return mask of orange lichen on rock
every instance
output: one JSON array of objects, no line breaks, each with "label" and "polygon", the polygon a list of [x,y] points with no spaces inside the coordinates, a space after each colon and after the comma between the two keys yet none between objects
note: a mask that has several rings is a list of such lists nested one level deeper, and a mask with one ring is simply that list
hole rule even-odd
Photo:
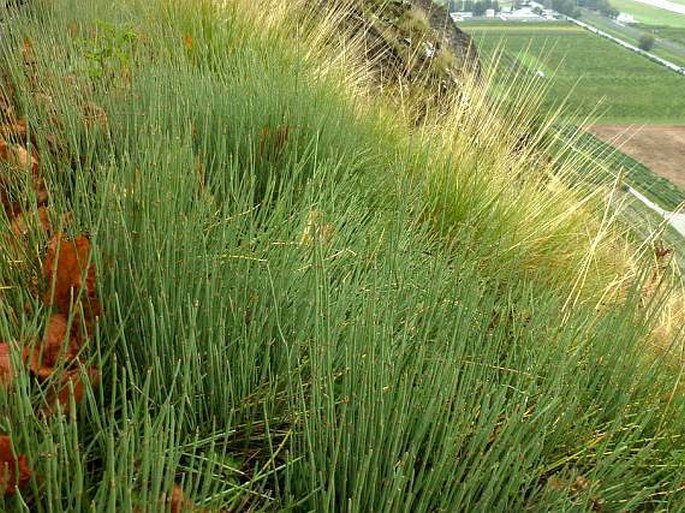
[{"label": "orange lichen on rock", "polygon": [[18,144],[10,144],[0,137],[0,159],[19,169],[30,169],[32,173],[37,174],[39,164],[37,158],[23,146]]},{"label": "orange lichen on rock", "polygon": [[87,384],[94,388],[100,383],[100,371],[95,368],[89,368],[84,376],[80,369],[74,369],[63,373],[58,383],[51,385],[47,392],[47,406],[43,411],[45,415],[49,416],[57,412],[60,407],[64,410],[68,409],[71,395],[73,391],[74,404],[78,404],[84,399]]},{"label": "orange lichen on rock", "polygon": [[38,174],[38,161],[36,157],[31,153],[22,145],[14,145],[14,155],[16,165],[24,169],[30,169],[34,174]]},{"label": "orange lichen on rock", "polygon": [[0,138],[0,161],[4,161],[10,163],[11,163],[14,156],[11,145],[10,145],[2,138]]},{"label": "orange lichen on rock", "polygon": [[[64,363],[64,368],[57,381],[50,384],[47,394],[47,405],[43,410],[46,415],[53,415],[60,407],[67,409],[72,392],[75,403],[79,403],[83,399],[87,383],[94,387],[100,382],[100,371],[93,367],[83,374],[78,367],[78,355],[85,337],[89,337],[96,318],[100,313],[100,305],[95,288],[95,269],[91,259],[91,243],[85,235],[80,235],[71,240],[67,239],[61,232],[51,238],[42,268],[43,276],[48,285],[44,298],[46,305],[56,308],[57,312],[51,316],[42,343],[37,347],[25,352],[25,360],[28,360],[31,371],[40,379],[46,380],[54,375],[60,365]],[[72,323],[70,330],[68,321],[71,317]]]},{"label": "orange lichen on rock", "polygon": [[0,74],[0,121],[4,122],[10,122],[16,118],[15,111],[12,99],[14,95],[14,88],[12,84],[4,74]]},{"label": "orange lichen on rock", "polygon": [[15,493],[18,488],[22,488],[30,481],[31,473],[25,456],[21,455],[15,458],[11,439],[6,435],[0,435],[0,495],[11,495]]},{"label": "orange lichen on rock", "polygon": [[2,138],[6,141],[11,140],[19,141],[26,145],[28,138],[28,129],[26,117],[23,117],[13,122],[7,123],[0,125],[0,138]]},{"label": "orange lichen on rock", "polygon": [[48,193],[43,180],[39,173],[39,163],[36,157],[23,146],[19,144],[10,144],[0,136],[0,162],[4,163],[9,166],[9,171],[4,170],[0,177],[0,200],[7,216],[11,219],[22,212],[22,203],[12,195],[11,189],[18,186],[28,178],[35,193],[36,205],[41,206],[47,204],[48,198]]},{"label": "orange lichen on rock", "polygon": [[74,301],[80,300],[87,318],[83,320],[88,324],[100,314],[100,304],[97,296],[95,282],[95,268],[91,261],[91,247],[90,242],[86,236],[80,235],[69,241],[63,234],[59,233],[50,240],[42,268],[43,276],[48,284],[44,299],[46,305],[55,307],[61,313],[68,315]]},{"label": "orange lichen on rock", "polygon": [[8,344],[0,341],[0,387],[6,387],[10,386],[13,380],[14,376],[10,355],[10,348]]},{"label": "orange lichen on rock", "polygon": [[[18,238],[26,237],[29,234],[32,222],[35,219],[31,213],[24,212],[17,215],[13,220],[11,226],[13,234]],[[43,234],[48,237],[52,234],[52,224],[50,218],[48,207],[39,207],[36,212],[37,216],[37,220]]]},{"label": "orange lichen on rock", "polygon": [[193,511],[197,511],[195,505],[191,500],[186,498],[182,488],[179,484],[174,484],[170,495],[166,496],[166,500],[164,502],[170,503],[170,507],[171,513],[185,513]]},{"label": "orange lichen on rock", "polygon": [[48,378],[61,363],[68,362],[72,360],[78,353],[79,347],[76,341],[69,333],[67,318],[62,314],[55,314],[50,317],[42,342],[34,347],[24,349],[24,359],[27,363],[30,370],[38,377],[44,379]]},{"label": "orange lichen on rock", "polygon": [[147,508],[138,507],[133,509],[134,513],[141,513],[148,510],[159,511],[169,511],[172,513],[196,513],[208,511],[197,507],[190,499],[186,498],[182,488],[179,484],[174,483],[170,493],[164,492],[160,497],[155,499],[155,502],[150,510],[149,504]]}]

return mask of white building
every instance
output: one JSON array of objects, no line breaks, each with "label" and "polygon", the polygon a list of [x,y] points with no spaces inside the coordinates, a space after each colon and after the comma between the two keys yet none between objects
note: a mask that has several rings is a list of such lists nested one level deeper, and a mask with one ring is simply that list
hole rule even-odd
[{"label": "white building", "polygon": [[535,13],[531,7],[523,7],[518,9],[511,13],[501,13],[500,18],[505,21],[522,22],[531,22],[540,21],[544,19],[544,18]]},{"label": "white building", "polygon": [[627,24],[631,24],[636,23],[636,21],[633,15],[621,12],[617,17],[616,20],[618,23]]},{"label": "white building", "polygon": [[472,13],[470,12],[452,12],[454,13],[450,13],[450,16],[454,23],[455,22],[460,22],[472,18]]}]

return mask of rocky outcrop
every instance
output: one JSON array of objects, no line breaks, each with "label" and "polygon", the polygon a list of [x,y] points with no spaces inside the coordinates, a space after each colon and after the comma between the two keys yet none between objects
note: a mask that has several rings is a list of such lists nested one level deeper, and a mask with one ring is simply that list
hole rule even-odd
[{"label": "rocky outcrop", "polygon": [[470,37],[459,29],[451,20],[446,9],[435,4],[430,0],[358,0],[347,17],[349,27],[355,35],[362,35],[366,46],[366,55],[380,82],[385,84],[399,82],[408,87],[415,85],[428,88],[437,95],[459,83],[465,73],[479,73],[479,63],[475,47]]},{"label": "rocky outcrop", "polygon": [[479,71],[479,64],[477,52],[475,45],[470,36],[458,28],[450,17],[447,9],[443,6],[435,4],[432,0],[412,0],[411,2],[415,7],[423,9],[427,14],[432,28],[443,37],[451,50],[462,64],[472,71]]}]

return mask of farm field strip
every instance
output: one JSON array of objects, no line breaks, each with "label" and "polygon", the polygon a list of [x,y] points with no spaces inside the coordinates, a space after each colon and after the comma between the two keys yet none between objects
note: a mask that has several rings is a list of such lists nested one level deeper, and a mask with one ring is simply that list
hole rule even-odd
[{"label": "farm field strip", "polygon": [[683,69],[676,63],[653,54],[652,52],[646,51],[640,48],[634,44],[622,38],[618,38],[591,25],[573,18],[568,18],[569,21],[587,30],[592,33],[610,41],[641,56],[657,63],[678,74],[685,75],[685,69]]},{"label": "farm field strip", "polygon": [[641,27],[619,24],[604,16],[587,9],[582,9],[582,20],[587,23],[615,37],[637,45],[640,36],[646,32],[653,33],[657,39],[657,43],[650,52],[652,54],[663,59],[670,61],[677,65],[685,67],[685,42],[681,39],[684,35],[682,29],[656,28],[652,26],[645,26]]},{"label": "farm field strip", "polygon": [[685,14],[685,4],[674,2],[667,0],[636,0],[637,2],[669,11],[679,14]]},{"label": "farm field strip", "polygon": [[685,144],[685,126],[655,126],[633,127],[605,125],[597,125],[589,128],[590,132],[605,142],[620,149],[624,153],[645,165],[658,174],[685,190],[685,153],[681,152]]},{"label": "farm field strip", "polygon": [[[565,99],[569,111],[583,115],[600,115],[603,123],[631,124],[685,124],[685,96],[681,95],[685,87],[685,78],[641,56],[577,27],[570,30],[565,25],[557,24],[542,28],[539,24],[526,26],[497,24],[489,26],[483,23],[478,25],[465,23],[460,26],[474,38],[482,56],[494,55],[502,49],[504,58],[514,70],[526,69],[534,73],[538,70],[530,68],[526,63],[541,62],[548,69],[557,70],[553,77],[546,77],[548,90],[547,105],[550,109]],[[520,59],[523,54],[530,54],[535,59]]]},{"label": "farm field strip", "polygon": [[644,31],[648,30],[652,32],[659,38],[665,39],[685,47],[685,28],[679,28],[655,26],[649,26],[637,25],[636,28]]},{"label": "farm field strip", "polygon": [[639,23],[653,25],[661,25],[680,28],[685,28],[685,15],[674,13],[633,0],[611,0],[611,5],[620,11],[634,16]]},{"label": "farm field strip", "polygon": [[[555,34],[550,26],[531,25],[527,27],[499,24],[480,31],[481,26],[471,26],[471,33],[484,56],[502,50],[503,65],[516,70],[543,71],[549,81],[548,105],[551,110],[563,98],[568,97],[568,110],[588,114],[594,109],[606,114],[601,121],[605,127],[609,122],[624,129],[631,125],[651,125],[648,129],[659,132],[661,125],[669,125],[668,118],[672,119],[671,125],[684,125],[685,101],[680,93],[685,87],[685,78],[621,47],[579,28],[558,30]],[[685,198],[682,191],[666,180],[677,182],[673,166],[678,163],[658,162],[645,158],[646,149],[636,153],[631,145],[641,140],[639,134],[627,143],[619,144],[614,139],[588,134],[583,137],[582,144],[592,154],[610,155],[612,174],[626,170],[626,182],[666,209],[674,210]],[[677,151],[671,151],[663,158],[677,157]],[[611,147],[623,148],[625,144],[628,155]],[[548,69],[557,71],[548,75]]]},{"label": "farm field strip", "polygon": [[[597,159],[606,163],[606,176],[598,178],[598,183],[608,184],[616,179],[619,174],[623,174],[624,181],[654,202],[666,210],[675,211],[685,202],[685,190],[676,186],[664,176],[660,176],[646,165],[624,151],[624,146],[618,140],[606,137],[598,132],[601,127],[596,125],[591,127],[587,127],[578,137],[573,146],[573,152],[579,152],[587,156],[591,159]],[[567,139],[573,137],[572,133],[563,131],[559,134],[561,139]]]},{"label": "farm field strip", "polygon": [[488,22],[478,21],[474,22],[470,21],[465,21],[457,25],[464,31],[476,30],[479,32],[500,32],[504,31],[508,33],[527,33],[534,29],[536,34],[582,33],[582,29],[569,23],[561,22],[521,23],[505,22],[496,21]]}]

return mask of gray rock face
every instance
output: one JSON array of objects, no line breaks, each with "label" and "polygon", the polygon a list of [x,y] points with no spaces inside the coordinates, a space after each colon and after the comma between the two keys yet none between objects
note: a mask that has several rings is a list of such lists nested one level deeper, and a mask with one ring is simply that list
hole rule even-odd
[{"label": "gray rock face", "polygon": [[[352,36],[363,37],[367,58],[376,72],[379,81],[386,84],[401,81],[404,85],[419,84],[437,93],[455,84],[464,73],[480,73],[477,51],[470,37],[453,23],[446,9],[435,4],[430,0],[356,0],[346,14],[345,23]],[[336,5],[332,0],[320,0],[321,8],[330,8]]]},{"label": "gray rock face", "polygon": [[447,42],[450,48],[461,61],[463,65],[474,71],[479,70],[479,64],[477,52],[475,45],[470,36],[458,28],[450,18],[448,11],[445,7],[436,4],[431,0],[410,0],[413,5],[422,9],[427,13],[431,26],[436,32],[440,33]]}]

